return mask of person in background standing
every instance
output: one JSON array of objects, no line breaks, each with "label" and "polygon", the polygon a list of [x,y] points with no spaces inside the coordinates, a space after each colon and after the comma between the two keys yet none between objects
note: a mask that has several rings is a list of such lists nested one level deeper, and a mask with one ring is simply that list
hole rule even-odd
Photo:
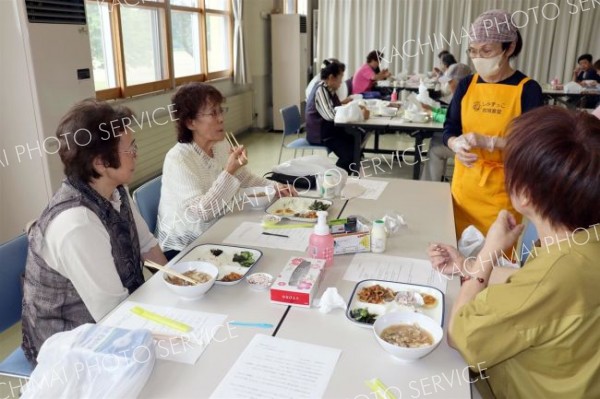
[{"label": "person in background standing", "polygon": [[473,225],[485,235],[502,208],[516,214],[506,191],[502,158],[509,123],[516,117],[543,104],[542,90],[539,84],[511,66],[510,59],[518,56],[523,46],[523,40],[517,28],[511,23],[510,14],[503,10],[491,10],[480,15],[472,25],[472,34],[467,52],[475,67],[476,73],[469,79],[463,79],[459,84],[449,108],[444,128],[444,143],[456,153],[456,159],[452,187],[456,233],[458,239],[469,225]]}]

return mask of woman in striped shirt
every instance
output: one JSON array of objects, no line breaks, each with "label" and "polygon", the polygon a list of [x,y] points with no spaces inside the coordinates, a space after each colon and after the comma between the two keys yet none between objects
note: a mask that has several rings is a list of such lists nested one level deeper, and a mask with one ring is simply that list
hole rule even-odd
[{"label": "woman in striped shirt", "polygon": [[[346,65],[336,60],[325,60],[320,73],[321,81],[314,86],[307,102],[306,111],[306,120],[307,140],[312,144],[323,144],[338,157],[337,166],[351,173],[350,167],[354,159],[353,153],[355,146],[354,141],[356,136],[346,133],[343,127],[336,127],[334,123],[335,113],[335,107],[342,105],[335,91],[342,85]],[[362,110],[366,120],[368,117],[368,110]]]}]

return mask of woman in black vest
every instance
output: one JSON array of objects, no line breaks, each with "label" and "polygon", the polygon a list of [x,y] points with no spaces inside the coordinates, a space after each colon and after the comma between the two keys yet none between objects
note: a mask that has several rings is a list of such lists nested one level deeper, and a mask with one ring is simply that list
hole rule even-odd
[{"label": "woman in black vest", "polygon": [[28,258],[25,272],[22,323],[24,353],[34,365],[40,348],[46,339],[56,333],[70,330],[82,324],[97,322],[143,283],[142,260],[148,259],[164,265],[166,260],[156,240],[135,208],[125,186],[132,180],[136,162],[137,148],[133,132],[127,125],[131,124],[132,112],[124,107],[113,107],[97,100],[84,100],[71,108],[60,122],[57,133],[60,145],[59,154],[64,165],[65,179],[46,208],[30,229]]},{"label": "woman in black vest", "polygon": [[[335,107],[342,105],[336,93],[342,83],[346,65],[336,60],[325,60],[320,73],[321,79],[313,88],[308,98],[306,108],[306,120],[307,140],[312,144],[323,144],[339,158],[336,165],[350,173],[352,172],[350,167],[354,161],[355,136],[347,133],[344,128],[335,125],[334,121],[335,113]],[[368,109],[362,108],[365,120],[369,115]],[[355,170],[359,168],[355,166]]]}]

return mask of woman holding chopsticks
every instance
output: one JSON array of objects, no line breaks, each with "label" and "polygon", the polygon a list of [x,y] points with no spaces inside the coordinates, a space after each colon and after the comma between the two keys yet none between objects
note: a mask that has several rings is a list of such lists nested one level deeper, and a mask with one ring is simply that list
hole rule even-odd
[{"label": "woman holding chopsticks", "polygon": [[[33,365],[42,344],[53,334],[71,330],[85,323],[93,323],[101,319],[140,286],[144,283],[141,261],[152,261],[161,265],[167,262],[155,239],[131,199],[125,186],[131,181],[136,166],[137,146],[125,120],[130,120],[133,114],[128,108],[90,99],[75,104],[61,120],[56,134],[60,144],[59,153],[66,177],[48,205],[29,230],[28,239],[29,245],[23,285],[23,303],[22,312],[23,348],[26,357]],[[113,132],[106,136],[108,125]],[[89,141],[85,143],[85,132]]]},{"label": "woman holding chopsticks", "polygon": [[175,111],[178,143],[167,154],[164,162],[161,195],[157,226],[159,242],[168,258],[172,257],[204,232],[230,209],[228,205],[241,188],[260,186],[273,186],[278,195],[284,196],[293,195],[293,190],[253,174],[245,168],[248,158],[244,147],[240,145],[235,138],[224,131],[224,115],[227,110],[223,106],[225,99],[217,89],[210,85],[199,83],[191,83],[182,86],[172,98]]}]

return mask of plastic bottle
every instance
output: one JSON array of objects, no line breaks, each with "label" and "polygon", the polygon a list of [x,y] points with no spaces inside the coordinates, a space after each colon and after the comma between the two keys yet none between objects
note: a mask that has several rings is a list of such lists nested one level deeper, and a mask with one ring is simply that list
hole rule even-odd
[{"label": "plastic bottle", "polygon": [[396,88],[395,87],[391,95],[391,102],[397,102],[398,100],[398,93]]},{"label": "plastic bottle", "polygon": [[336,192],[336,186],[338,182],[333,174],[329,173],[326,173],[323,180],[322,188],[322,192],[321,194],[323,198],[327,199],[331,199],[335,198]]},{"label": "plastic bottle", "polygon": [[386,247],[387,235],[385,230],[384,221],[382,220],[375,220],[372,227],[371,232],[371,252],[376,253],[381,253],[385,251]]},{"label": "plastic bottle", "polygon": [[328,213],[325,211],[317,211],[318,221],[314,228],[314,232],[310,235],[307,256],[311,258],[320,259],[325,259],[325,266],[329,266],[333,264],[334,244],[334,240],[327,222],[327,217]]}]

